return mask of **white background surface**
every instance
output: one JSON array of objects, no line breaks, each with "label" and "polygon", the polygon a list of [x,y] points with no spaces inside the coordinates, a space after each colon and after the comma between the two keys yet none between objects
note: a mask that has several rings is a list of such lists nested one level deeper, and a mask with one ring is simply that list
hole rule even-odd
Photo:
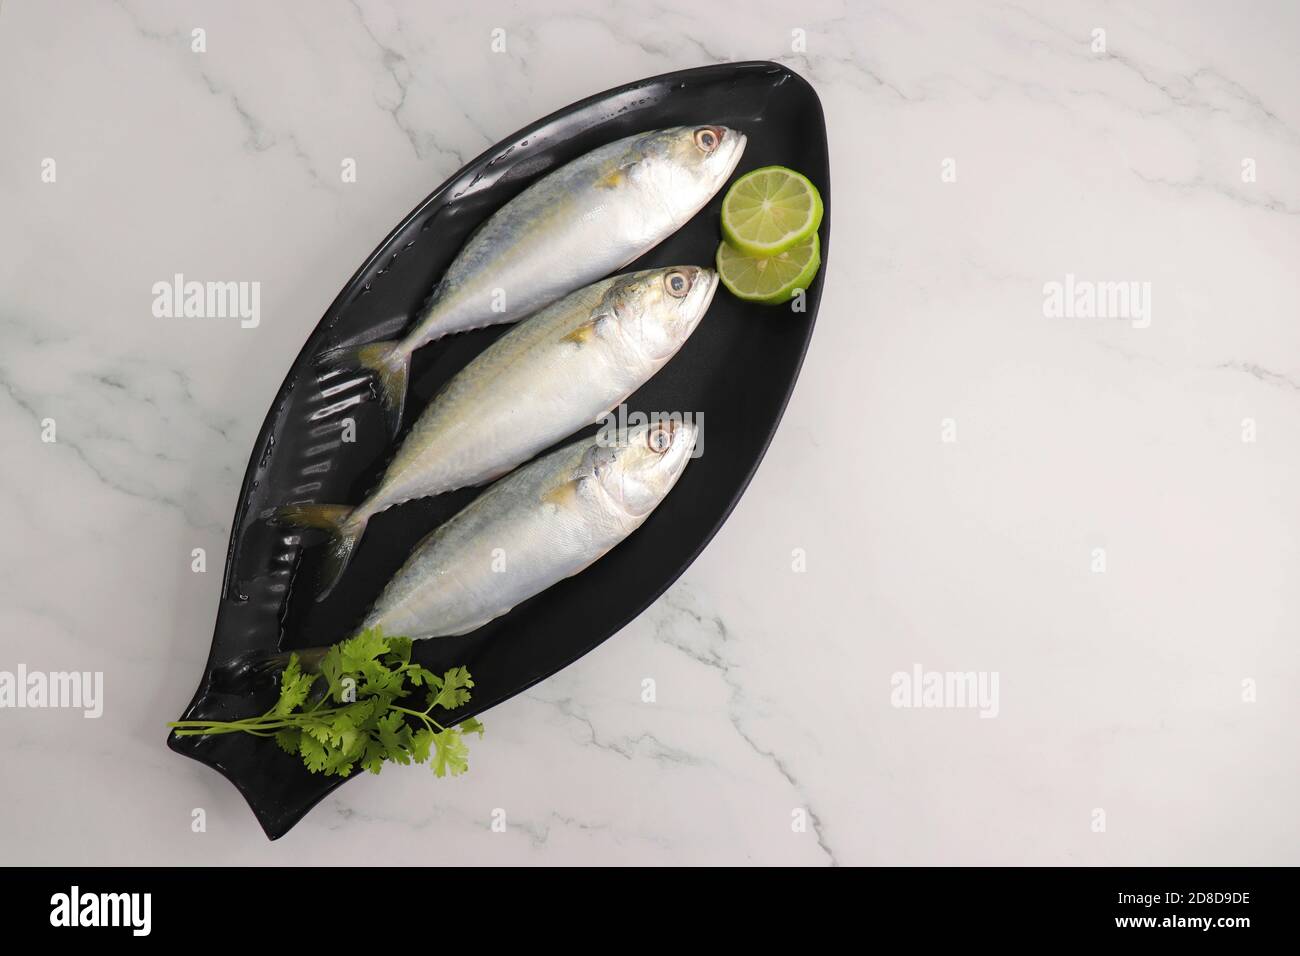
[{"label": "white background surface", "polygon": [[[558,3],[542,18],[528,4],[156,3],[2,4],[0,23],[0,669],[103,670],[105,714],[0,709],[0,863],[331,862],[376,852],[392,862],[1195,864],[1297,863],[1300,355],[1296,268],[1300,258],[1300,103],[1295,82],[1300,18],[1294,3],[1069,4],[751,3]],[[667,70],[752,58],[775,58],[808,77],[824,100],[832,147],[834,234],[818,328],[786,418],[748,494],[704,555],[654,609],[578,664],[489,713],[467,777],[441,782],[414,768],[348,784],[279,843],[268,843],[235,789],[210,770],[165,750],[163,725],[188,702],[208,651],[231,515],[251,445],[286,367],[343,282],[392,225],[446,176],[509,132],[594,91]],[[150,286],[174,275],[262,282],[262,324],[153,318]],[[999,673],[999,715],[891,707],[890,676],[913,668]],[[1044,317],[1043,284],[1065,278],[1152,283],[1152,322]],[[190,572],[193,547],[209,554],[208,574]],[[640,702],[642,678],[657,680],[658,703]],[[357,159],[358,182],[339,181],[344,157]],[[207,30],[207,53],[190,52],[192,28]],[[506,30],[507,53],[490,52],[492,28]],[[57,420],[57,444],[39,440],[45,417]],[[190,832],[193,808],[206,809],[207,833]],[[507,832],[490,832],[492,809],[507,810]],[[57,160],[57,182],[41,182],[43,158]],[[806,30],[807,53],[791,53],[793,29]],[[1256,160],[1257,182],[1242,182],[1242,159]],[[1106,53],[1091,50],[1093,28],[1106,30]],[[792,831],[797,807],[814,825]]]}]

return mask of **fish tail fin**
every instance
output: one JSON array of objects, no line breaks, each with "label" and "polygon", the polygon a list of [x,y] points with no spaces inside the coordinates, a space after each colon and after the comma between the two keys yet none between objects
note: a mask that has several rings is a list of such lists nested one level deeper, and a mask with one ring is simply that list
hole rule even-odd
[{"label": "fish tail fin", "polygon": [[400,428],[409,378],[410,354],[399,340],[389,340],[358,346],[336,349],[323,355],[320,360],[321,364],[332,366],[346,364],[355,364],[376,374],[379,391],[391,434],[396,434]]},{"label": "fish tail fin", "polygon": [[369,516],[359,509],[341,505],[319,504],[297,504],[280,507],[274,515],[277,522],[295,527],[325,530],[332,536],[322,568],[321,588],[317,595],[318,602],[328,596],[340,580],[367,525]]}]

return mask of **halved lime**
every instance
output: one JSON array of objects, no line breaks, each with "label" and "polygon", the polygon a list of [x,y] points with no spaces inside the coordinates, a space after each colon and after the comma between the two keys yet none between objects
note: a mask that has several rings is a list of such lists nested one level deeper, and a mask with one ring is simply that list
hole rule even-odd
[{"label": "halved lime", "polygon": [[823,204],[817,189],[807,177],[783,166],[768,166],[749,172],[737,180],[726,194],[721,209],[721,225],[724,236],[738,251],[751,256],[771,256],[784,251],[806,240],[816,232],[823,216]]},{"label": "halved lime", "polygon": [[811,237],[796,246],[770,257],[747,256],[726,241],[720,243],[716,255],[716,263],[722,284],[740,299],[768,304],[779,304],[791,300],[798,291],[806,290],[821,265],[819,236],[814,232]]}]

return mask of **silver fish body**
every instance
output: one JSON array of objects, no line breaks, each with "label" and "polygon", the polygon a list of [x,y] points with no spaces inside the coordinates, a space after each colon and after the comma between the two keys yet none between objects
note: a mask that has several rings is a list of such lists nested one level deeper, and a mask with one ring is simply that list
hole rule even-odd
[{"label": "silver fish body", "polygon": [[[493,480],[584,426],[599,420],[648,380],[676,353],[700,322],[713,297],[719,279],[713,270],[690,266],[655,269],[614,277],[584,288],[517,325],[477,357],[438,394],[413,427],[377,489],[356,511],[360,520],[411,498],[430,496]],[[680,293],[669,288],[680,283]]]},{"label": "silver fish body", "polygon": [[379,627],[387,634],[418,639],[465,634],[502,615],[526,599],[587,568],[635,531],[671,490],[688,464],[696,437],[693,425],[671,421],[641,426],[619,434],[617,441],[606,445],[594,438],[581,440],[533,462],[504,477],[425,539],[390,582],[363,623],[363,628]]},{"label": "silver fish body", "polygon": [[745,134],[719,125],[663,129],[632,135],[593,150],[543,177],[504,205],[475,232],[448,269],[415,326],[401,341],[381,342],[339,352],[329,361],[354,360],[377,373],[379,390],[394,429],[400,424],[412,352],[433,340],[475,328],[515,322],[583,286],[625,266],[677,231],[708,203],[729,178],[745,149]]},{"label": "silver fish body", "polygon": [[502,207],[475,233],[447,271],[429,307],[402,344],[409,352],[442,336],[478,327],[516,321],[572,291],[624,267],[682,227],[719,191],[738,163],[746,142],[744,134],[721,127],[679,127],[632,135],[596,149],[545,176]]}]

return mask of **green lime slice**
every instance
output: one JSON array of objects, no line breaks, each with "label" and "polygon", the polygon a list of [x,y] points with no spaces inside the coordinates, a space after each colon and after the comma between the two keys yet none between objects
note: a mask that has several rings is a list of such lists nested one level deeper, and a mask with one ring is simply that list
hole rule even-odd
[{"label": "green lime slice", "polygon": [[771,256],[784,251],[806,240],[816,232],[823,216],[823,205],[819,192],[809,179],[801,174],[782,166],[768,166],[749,172],[737,180],[726,194],[721,209],[721,225],[724,236],[738,251],[751,256]]},{"label": "green lime slice", "polygon": [[770,257],[754,257],[743,254],[726,241],[720,243],[716,255],[716,263],[722,284],[742,300],[778,305],[792,299],[798,291],[806,290],[818,271],[821,263],[819,236],[815,233],[798,245]]}]

